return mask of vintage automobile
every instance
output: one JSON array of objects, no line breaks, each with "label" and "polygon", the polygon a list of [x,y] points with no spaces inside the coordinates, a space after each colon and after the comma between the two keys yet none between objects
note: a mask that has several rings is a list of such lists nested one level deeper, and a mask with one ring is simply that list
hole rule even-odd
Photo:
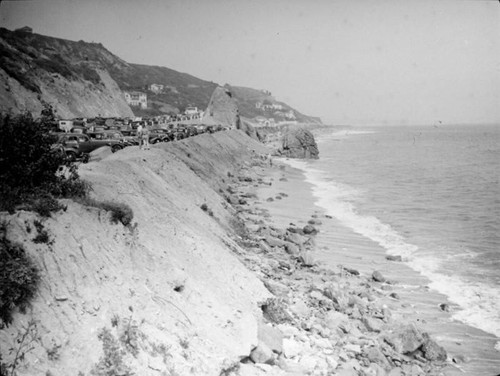
[{"label": "vintage automobile", "polygon": [[126,143],[130,145],[137,145],[139,144],[139,140],[137,135],[137,131],[135,129],[132,129],[128,130],[121,130],[121,134],[122,134]]},{"label": "vintage automobile", "polygon": [[156,129],[152,129],[150,132],[149,139],[149,143],[151,144],[155,144],[161,142],[165,142],[172,141],[173,139],[172,131],[165,129],[158,128]]},{"label": "vintage automobile", "polygon": [[103,130],[101,131],[87,132],[91,139],[98,140],[109,140],[115,142],[120,141],[123,147],[134,145],[138,144],[136,137],[130,136],[125,136],[121,131],[115,130]]},{"label": "vintage automobile", "polygon": [[58,137],[56,144],[62,145],[67,156],[71,159],[75,160],[80,159],[84,162],[87,162],[89,158],[89,153],[103,146],[110,146],[112,153],[122,149],[126,146],[122,140],[104,139],[94,139],[89,136],[89,134],[71,133],[61,133]]}]

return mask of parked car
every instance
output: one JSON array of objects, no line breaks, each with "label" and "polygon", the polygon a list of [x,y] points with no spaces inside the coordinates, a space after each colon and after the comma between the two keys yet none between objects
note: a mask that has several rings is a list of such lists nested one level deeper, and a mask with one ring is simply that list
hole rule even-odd
[{"label": "parked car", "polygon": [[172,140],[172,138],[171,131],[164,129],[153,129],[150,131],[149,140],[149,144],[153,144],[161,142],[167,142]]},{"label": "parked car", "polygon": [[120,150],[125,146],[121,140],[105,139],[94,139],[90,138],[89,134],[69,133],[63,133],[58,136],[57,144],[62,145],[67,156],[72,159],[80,159],[84,162],[87,162],[89,157],[89,153],[103,146],[109,146],[113,152]]},{"label": "parked car", "polygon": [[116,141],[120,141],[123,147],[130,146],[136,144],[135,138],[126,136],[121,132],[117,130],[104,130],[100,131],[96,131],[88,133],[91,138],[97,140],[108,140],[116,142]]},{"label": "parked car", "polygon": [[136,129],[133,129],[129,130],[122,130],[121,133],[122,133],[125,140],[129,145],[137,145],[140,143],[139,142]]}]

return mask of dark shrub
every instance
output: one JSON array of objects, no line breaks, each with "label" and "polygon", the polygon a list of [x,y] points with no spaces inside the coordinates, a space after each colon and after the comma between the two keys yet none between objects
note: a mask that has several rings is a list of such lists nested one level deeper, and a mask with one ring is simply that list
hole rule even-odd
[{"label": "dark shrub", "polygon": [[123,360],[124,352],[119,343],[108,328],[104,328],[98,333],[98,338],[102,343],[104,355],[100,359],[98,363],[94,365],[90,373],[92,376],[111,376],[115,375],[132,376],[133,373]]},{"label": "dark shrub", "polygon": [[111,220],[113,223],[117,223],[121,222],[125,227],[131,224],[133,217],[133,210],[126,204],[107,201],[98,201],[90,198],[86,198],[81,200],[76,200],[83,205],[93,207],[111,212]]},{"label": "dark shrub", "polygon": [[51,107],[46,105],[40,118],[36,120],[28,113],[16,116],[4,115],[0,116],[0,210],[6,210],[12,212],[21,205],[23,209],[34,210],[47,217],[51,211],[62,209],[54,198],[65,197],[84,197],[91,188],[79,178],[76,165],[66,157],[65,153],[60,150],[53,148],[54,138],[50,133],[56,126],[55,117]]},{"label": "dark shrub", "polygon": [[34,225],[37,231],[37,234],[33,240],[33,242],[38,244],[42,243],[51,245],[52,243],[53,245],[53,240],[51,240],[49,234],[41,222],[35,219],[34,224]]},{"label": "dark shrub", "polygon": [[29,206],[33,211],[37,212],[40,216],[45,217],[50,217],[52,212],[56,212],[65,208],[64,206],[60,204],[58,200],[56,200],[53,196],[45,194],[38,198],[33,200]]},{"label": "dark shrub", "polygon": [[48,59],[44,58],[40,57],[40,58],[34,60],[34,62],[37,66],[46,71],[51,73],[55,73],[59,74],[68,79],[72,79],[73,75],[72,71],[68,68],[68,64],[59,55],[55,55]]},{"label": "dark shrub", "polygon": [[113,223],[121,222],[124,226],[128,226],[132,222],[133,216],[133,211],[128,205],[121,203],[105,202],[103,206],[104,209],[111,212],[111,219]]},{"label": "dark shrub", "polygon": [[38,270],[26,254],[25,250],[19,246],[15,246],[5,238],[5,224],[2,224],[2,232],[0,236],[0,319],[8,325],[12,322],[12,313],[17,306],[22,312],[36,292],[40,278]]}]

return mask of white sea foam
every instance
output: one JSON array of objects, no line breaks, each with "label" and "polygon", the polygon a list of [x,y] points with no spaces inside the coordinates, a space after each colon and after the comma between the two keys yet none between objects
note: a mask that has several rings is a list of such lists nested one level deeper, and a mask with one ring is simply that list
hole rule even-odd
[{"label": "white sea foam", "polygon": [[446,275],[441,272],[442,261],[446,260],[433,256],[430,252],[424,253],[415,245],[409,243],[389,225],[383,223],[375,216],[361,215],[357,212],[354,203],[361,193],[354,188],[331,181],[326,173],[312,168],[307,162],[294,160],[290,160],[286,162],[293,167],[303,170],[307,181],[313,185],[313,194],[316,198],[316,204],[324,209],[326,213],[333,216],[355,232],[368,238],[382,246],[389,255],[402,255],[412,268],[428,278],[431,282],[429,287],[448,296],[451,301],[459,305],[463,309],[452,316],[453,318],[500,337],[500,291],[496,288],[483,283],[465,281],[458,277]]},{"label": "white sea foam", "polygon": [[375,133],[375,131],[359,130],[353,130],[351,129],[347,130],[343,129],[345,130],[337,130],[332,132],[324,133],[320,133],[317,138],[316,140],[318,144],[321,144],[330,142],[333,140],[341,140],[347,137],[357,135],[370,134]]}]

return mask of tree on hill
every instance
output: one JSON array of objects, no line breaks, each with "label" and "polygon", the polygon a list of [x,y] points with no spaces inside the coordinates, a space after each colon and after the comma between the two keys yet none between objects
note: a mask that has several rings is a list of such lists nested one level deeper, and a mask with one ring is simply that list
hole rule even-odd
[{"label": "tree on hill", "polygon": [[58,148],[54,148],[54,137],[50,132],[54,130],[55,117],[52,108],[46,105],[40,118],[34,119],[30,113],[25,113],[17,116],[5,115],[0,115],[0,210],[6,210],[11,212],[20,207],[37,211],[43,210],[41,214],[49,215],[50,211],[60,208],[55,198],[62,197],[80,197],[86,195],[89,186],[79,179],[75,163],[67,158],[65,153]]}]

